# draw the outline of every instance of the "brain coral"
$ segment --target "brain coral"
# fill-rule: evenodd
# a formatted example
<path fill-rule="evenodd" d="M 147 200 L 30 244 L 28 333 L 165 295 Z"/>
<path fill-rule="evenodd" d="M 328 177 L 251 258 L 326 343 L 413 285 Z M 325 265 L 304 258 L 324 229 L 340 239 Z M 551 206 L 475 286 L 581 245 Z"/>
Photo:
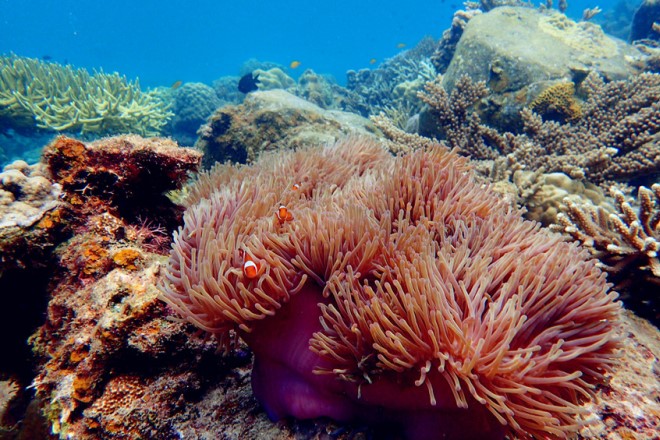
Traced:
<path fill-rule="evenodd" d="M 331 147 L 264 155 L 254 166 L 219 166 L 199 179 L 189 198 L 183 226 L 176 235 L 161 287 L 163 299 L 184 319 L 228 342 L 236 335 L 244 339 L 255 353 L 252 381 L 254 393 L 272 419 L 290 416 L 301 419 L 327 416 L 341 421 L 356 420 L 399 428 L 409 438 L 503 438 L 508 432 L 522 437 L 563 438 L 577 428 L 575 415 L 580 412 L 579 405 L 608 369 L 617 344 L 611 333 L 620 308 L 603 275 L 582 249 L 520 217 L 520 213 L 475 180 L 466 160 L 440 146 L 394 157 L 370 141 L 350 139 Z"/>

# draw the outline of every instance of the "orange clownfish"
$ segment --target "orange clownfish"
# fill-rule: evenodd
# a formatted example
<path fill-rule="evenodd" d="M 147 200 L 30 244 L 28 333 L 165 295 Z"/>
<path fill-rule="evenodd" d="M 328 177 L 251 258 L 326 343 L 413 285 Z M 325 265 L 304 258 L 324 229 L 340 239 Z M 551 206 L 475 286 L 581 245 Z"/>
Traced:
<path fill-rule="evenodd" d="M 289 221 L 293 220 L 293 216 L 284 205 L 280 205 L 276 214 L 276 218 L 282 225 L 285 221 Z"/>
<path fill-rule="evenodd" d="M 257 277 L 259 273 L 259 266 L 252 259 L 249 255 L 245 255 L 244 259 L 243 268 L 243 272 L 246 278 L 253 279 Z"/>
<path fill-rule="evenodd" d="M 300 184 L 298 183 L 294 183 L 291 188 L 293 190 L 299 190 L 300 188 Z"/>

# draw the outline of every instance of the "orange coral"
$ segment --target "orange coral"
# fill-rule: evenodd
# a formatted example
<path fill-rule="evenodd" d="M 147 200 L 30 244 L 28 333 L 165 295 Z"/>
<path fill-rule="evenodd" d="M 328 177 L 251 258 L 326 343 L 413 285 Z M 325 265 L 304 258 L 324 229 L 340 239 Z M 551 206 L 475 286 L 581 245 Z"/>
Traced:
<path fill-rule="evenodd" d="M 137 270 L 137 264 L 142 257 L 141 253 L 135 249 L 121 249 L 112 256 L 113 261 L 117 266 L 125 268 L 129 270 Z"/>
<path fill-rule="evenodd" d="M 591 393 L 593 383 L 602 380 L 616 346 L 611 330 L 618 317 L 619 306 L 599 269 L 585 251 L 532 223 L 521 220 L 520 213 L 475 181 L 466 160 L 439 146 L 393 157 L 371 142 L 350 140 L 329 148 L 268 155 L 252 167 L 222 166 L 203 176 L 189 198 L 184 227 L 177 233 L 161 289 L 164 299 L 184 319 L 223 338 L 234 329 L 250 343 L 259 341 L 258 326 L 276 332 L 266 324 L 284 313 L 295 319 L 306 319 L 286 308 L 287 303 L 300 304 L 301 297 L 318 303 L 318 322 L 305 357 L 318 356 L 316 373 L 329 373 L 357 386 L 356 405 L 368 404 L 359 397 L 384 380 L 412 389 L 423 387 L 428 393 L 429 409 L 451 400 L 451 409 L 487 409 L 492 419 L 517 435 L 562 438 L 577 428 L 578 401 Z M 273 214 L 281 204 L 293 214 L 293 221 L 273 222 Z M 242 272 L 246 257 L 258 264 L 259 274 L 251 279 Z M 381 406 L 397 404 L 395 395 Z M 295 328 L 297 322 L 288 320 L 285 325 Z"/>
<path fill-rule="evenodd" d="M 539 114 L 545 119 L 565 121 L 572 121 L 580 118 L 582 114 L 582 110 L 580 105 L 575 98 L 575 85 L 571 82 L 559 82 L 547 88 L 536 97 L 530 104 L 530 108 L 535 112 Z"/>

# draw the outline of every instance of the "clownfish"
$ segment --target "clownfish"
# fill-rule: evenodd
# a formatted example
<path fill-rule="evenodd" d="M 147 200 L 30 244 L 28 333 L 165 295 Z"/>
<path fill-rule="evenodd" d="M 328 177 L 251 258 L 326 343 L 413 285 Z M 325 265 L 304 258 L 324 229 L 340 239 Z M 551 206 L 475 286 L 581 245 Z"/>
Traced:
<path fill-rule="evenodd" d="M 300 189 L 300 184 L 298 183 L 294 183 L 291 188 L 292 190 L 296 190 Z"/>
<path fill-rule="evenodd" d="M 278 221 L 282 224 L 286 221 L 290 221 L 293 220 L 293 216 L 284 205 L 280 205 L 277 212 L 275 214 Z"/>
<path fill-rule="evenodd" d="M 249 255 L 244 255 L 243 272 L 245 277 L 249 279 L 253 279 L 257 277 L 259 272 L 259 266 L 252 259 Z"/>

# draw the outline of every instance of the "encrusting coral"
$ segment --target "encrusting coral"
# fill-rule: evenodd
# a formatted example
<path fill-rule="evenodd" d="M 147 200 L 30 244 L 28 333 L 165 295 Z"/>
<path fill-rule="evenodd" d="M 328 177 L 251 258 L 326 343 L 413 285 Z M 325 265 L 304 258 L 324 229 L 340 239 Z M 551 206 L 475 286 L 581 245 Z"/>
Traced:
<path fill-rule="evenodd" d="M 101 134 L 124 133 L 128 132 L 151 136 L 158 135 L 172 115 L 164 102 L 149 93 L 142 92 L 137 81 L 131 82 L 116 73 L 97 72 L 91 75 L 85 70 L 13 55 L 0 56 L 0 125 L 7 125 L 14 129 L 26 126 L 30 128 L 34 126 L 60 131 Z"/>
<path fill-rule="evenodd" d="M 561 438 L 578 429 L 579 402 L 589 397 L 610 367 L 617 344 L 611 331 L 619 318 L 619 306 L 602 273 L 586 251 L 531 222 L 522 220 L 518 210 L 476 181 L 466 159 L 437 145 L 393 157 L 373 141 L 350 139 L 331 147 L 264 155 L 253 167 L 221 165 L 203 176 L 189 194 L 183 227 L 177 232 L 161 285 L 162 297 L 181 318 L 229 343 L 237 336 L 242 337 L 254 351 L 253 391 L 273 419 L 289 416 L 302 419 L 326 416 L 342 421 L 356 419 L 399 426 L 409 438 L 503 438 L 507 432 L 523 437 Z"/>
<path fill-rule="evenodd" d="M 547 88 L 536 97 L 530 104 L 530 109 L 541 116 L 546 120 L 569 121 L 578 119 L 581 115 L 581 108 L 575 97 L 575 85 L 571 82 L 559 82 Z"/>

